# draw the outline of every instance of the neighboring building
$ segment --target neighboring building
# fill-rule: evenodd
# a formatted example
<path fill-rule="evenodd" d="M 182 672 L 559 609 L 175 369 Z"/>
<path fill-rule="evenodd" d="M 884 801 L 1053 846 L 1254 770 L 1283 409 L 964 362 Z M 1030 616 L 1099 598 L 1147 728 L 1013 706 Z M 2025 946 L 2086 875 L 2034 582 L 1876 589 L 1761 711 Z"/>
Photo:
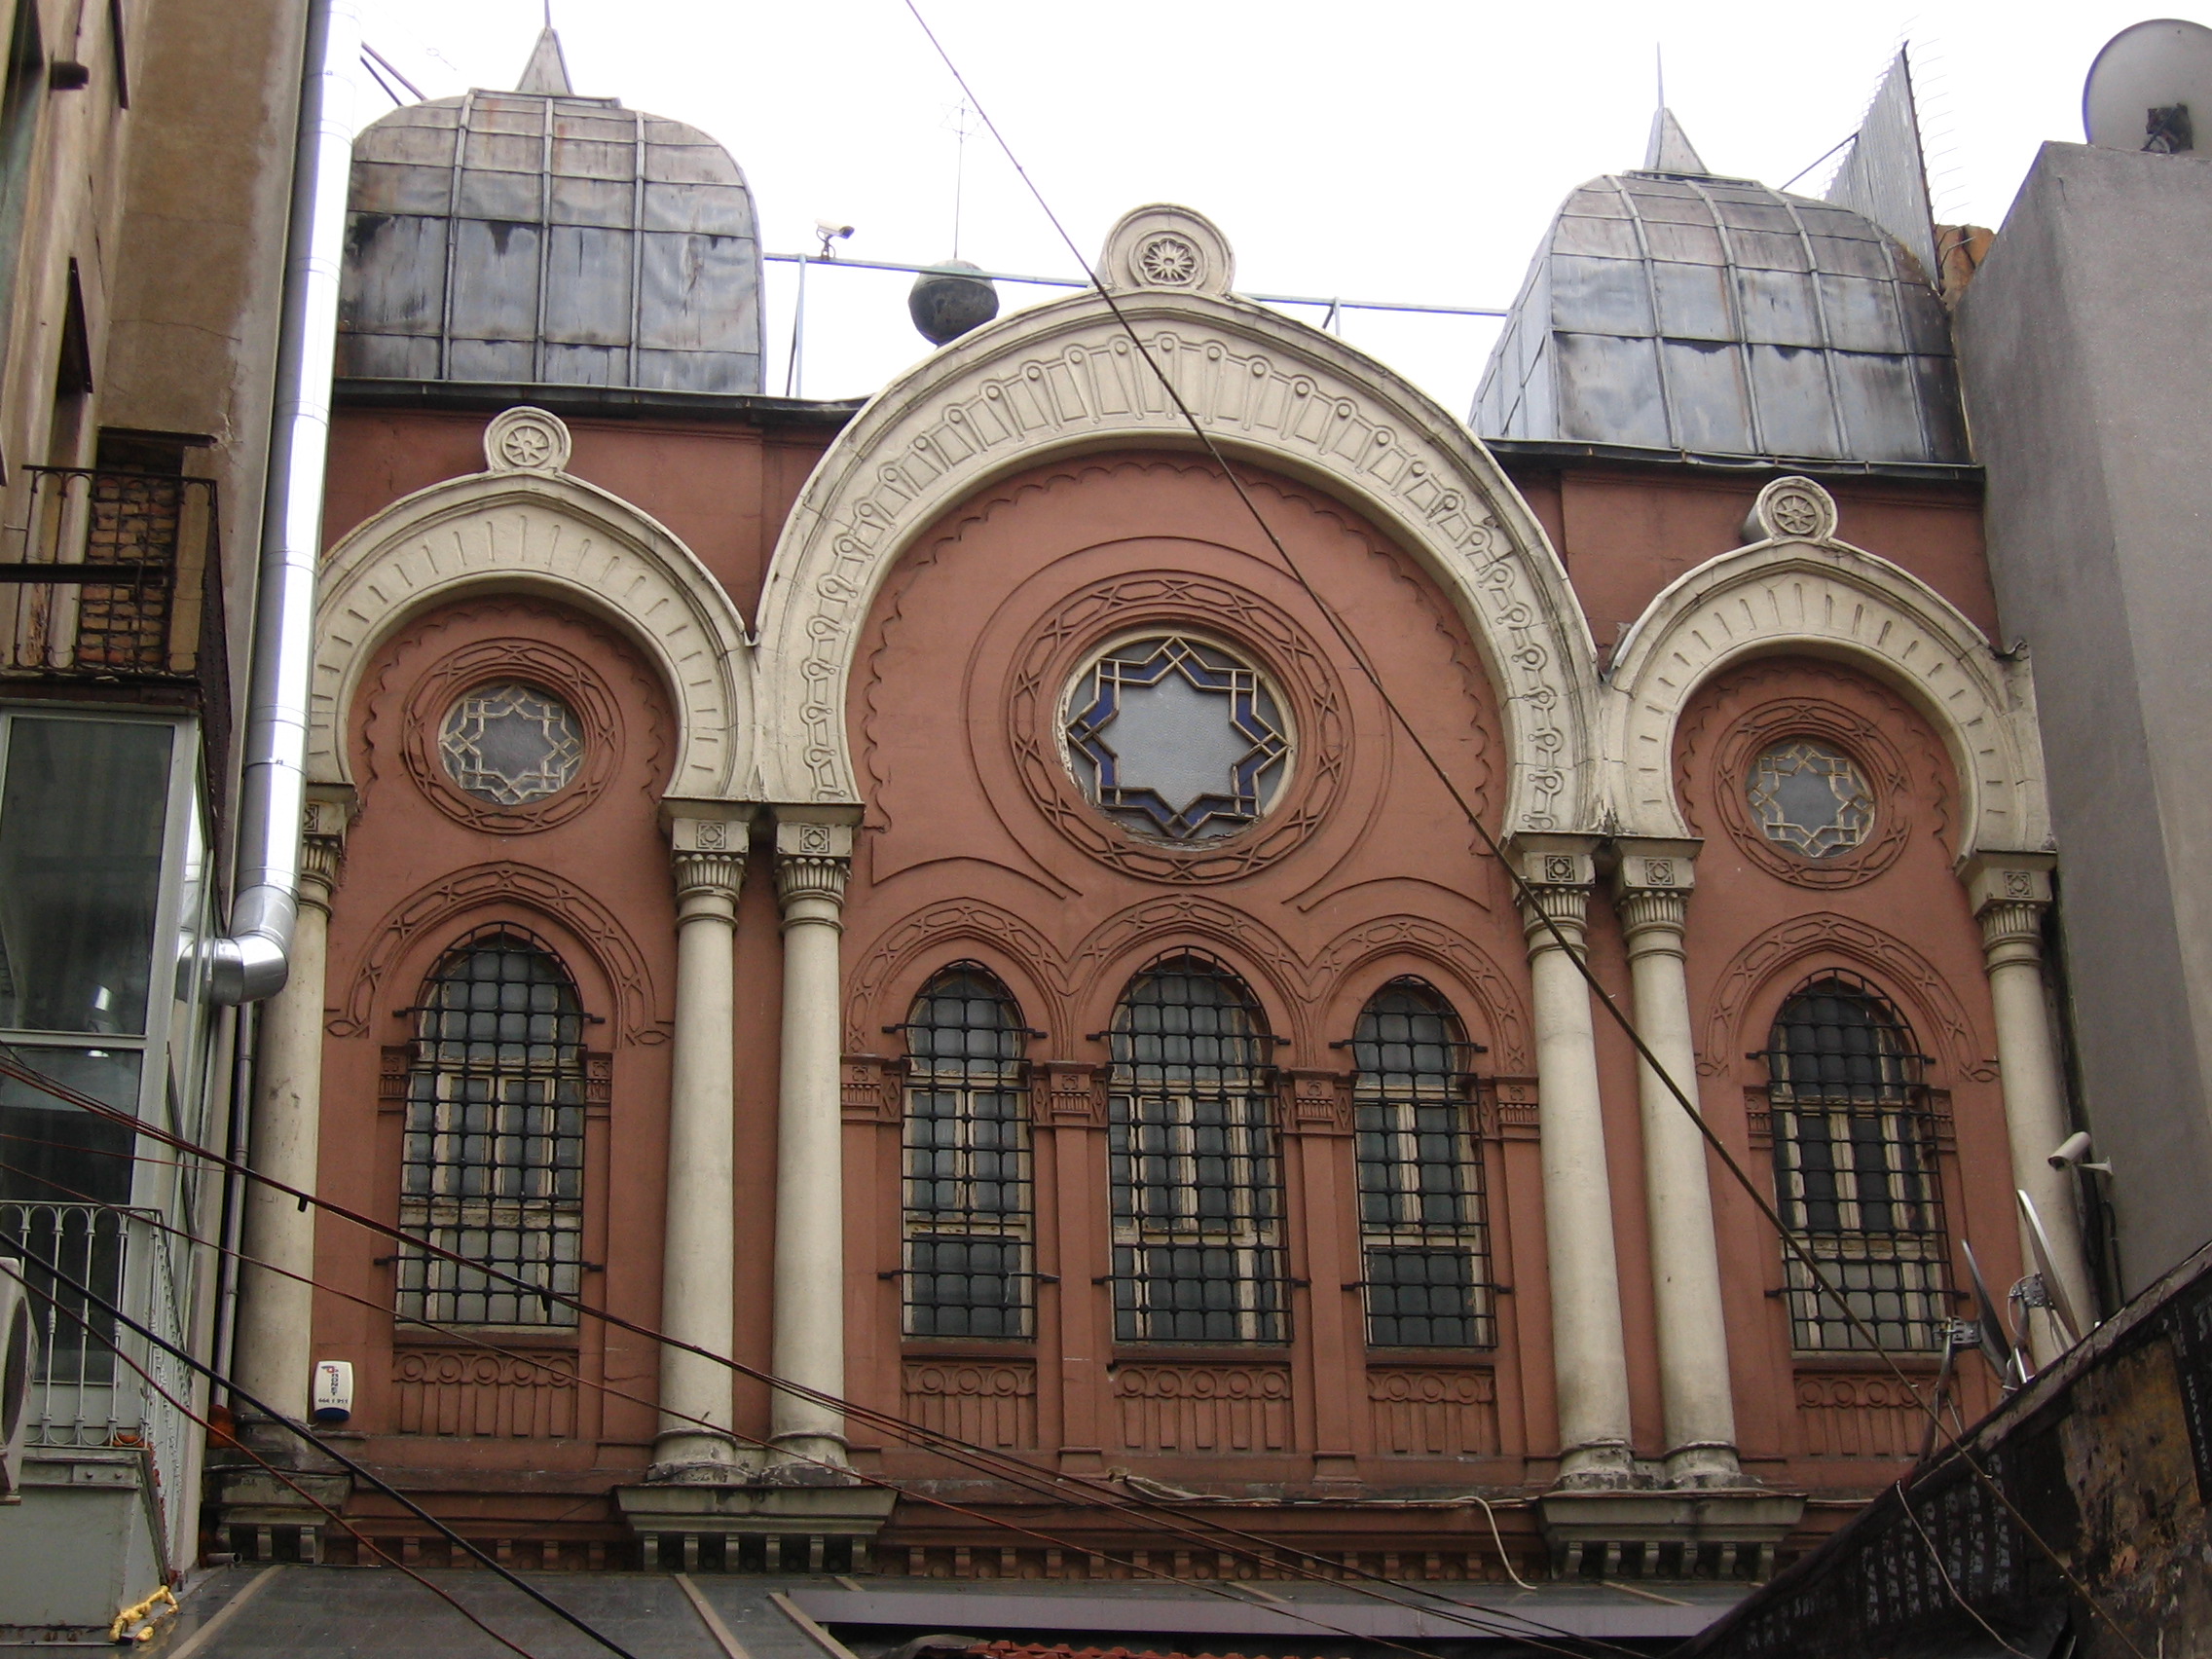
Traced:
<path fill-rule="evenodd" d="M 2116 1217 L 2118 1280 L 2133 1293 L 2212 1237 L 2212 818 L 2204 756 L 2212 753 L 2212 709 L 2203 667 L 2212 595 L 2203 565 L 2212 497 L 2205 466 L 2212 421 L 2200 392 L 2212 331 L 2202 261 L 2212 253 L 2212 154 L 2139 153 L 2052 142 L 2043 148 L 1959 312 L 1970 411 L 1990 482 L 1990 555 L 2005 641 L 2031 653 L 2040 689 L 2054 825 L 2071 853 L 2062 901 L 2067 999 L 2085 1119 L 2109 1177 L 2096 1176 Z"/>
<path fill-rule="evenodd" d="M 238 1363 L 260 1393 L 302 1415 L 313 1362 L 352 1367 L 351 1451 L 522 1567 L 672 1566 L 1092 1581 L 1248 1573 L 1141 1514 L 1038 1500 L 903 1438 L 900 1420 L 1143 1494 L 1238 1498 L 1236 1526 L 1396 1579 L 1490 1581 L 1504 1574 L 1479 1492 L 1521 1572 L 1747 1581 L 1820 1539 L 1911 1461 L 1927 1421 L 1914 1396 L 1809 1285 L 1582 985 L 1576 948 L 1923 1388 L 1967 1298 L 1966 1241 L 2003 1290 L 2024 1274 L 2013 1188 L 2038 1198 L 2075 1297 L 2089 1297 L 2069 1188 L 2043 1161 L 2068 1125 L 2039 951 L 2053 865 L 2028 667 L 2000 652 L 1944 313 L 1921 269 L 1866 218 L 1706 172 L 1671 125 L 1650 167 L 1583 187 L 1552 229 L 1485 383 L 1481 440 L 1372 358 L 1235 294 L 1229 242 L 1189 208 L 1139 207 L 1111 233 L 1099 268 L 1138 338 L 1090 291 L 1005 316 L 929 356 L 859 409 L 758 395 L 758 251 L 737 168 L 688 129 L 571 94 L 548 39 L 521 89 L 394 111 L 358 147 L 310 730 L 311 857 L 296 973 L 271 1011 L 256 1136 L 315 1150 L 319 1193 L 512 1274 L 815 1391 L 789 1393 L 329 1218 L 268 1205 L 257 1253 L 321 1282 L 314 1299 L 250 1279 Z M 225 1545 L 260 1559 L 354 1558 L 353 1542 L 251 1470 L 228 1469 L 212 1494 Z M 443 1561 L 443 1540 L 340 1476 L 315 1476 L 351 1521 L 406 1560 Z M 1528 915 L 1421 756 L 1427 749 L 1533 887 Z M 1160 388 L 1157 363 L 1222 450 L 1279 548 Z M 683 239 L 690 289 L 658 284 L 654 235 Z"/>
<path fill-rule="evenodd" d="M 8 61 L 0 92 L 0 1044 L 11 1060 L 190 1138 L 228 1145 L 237 1020 L 197 968 L 223 930 L 269 457 L 305 33 L 304 7 L 273 0 L 148 0 L 128 6 L 12 0 L 0 7 Z M 10 1634 L 92 1634 L 199 1560 L 200 1434 L 131 1368 L 134 1359 L 197 1413 L 209 1406 L 205 1383 L 136 1338 L 112 1350 L 113 1324 L 30 1266 L 39 1351 L 28 1400 L 19 1500 L 0 1508 L 0 1625 Z M 223 1235 L 223 1180 L 12 1077 L 0 1091 L 0 1258 L 46 1260 L 203 1358 L 213 1351 L 223 1278 L 215 1250 L 185 1243 Z"/>

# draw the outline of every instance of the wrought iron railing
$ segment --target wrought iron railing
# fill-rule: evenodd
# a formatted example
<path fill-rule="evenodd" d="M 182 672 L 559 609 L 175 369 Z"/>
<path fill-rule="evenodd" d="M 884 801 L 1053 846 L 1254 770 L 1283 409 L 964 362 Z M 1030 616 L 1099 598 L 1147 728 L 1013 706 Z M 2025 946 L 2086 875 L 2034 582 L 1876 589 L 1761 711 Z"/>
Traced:
<path fill-rule="evenodd" d="M 167 1237 L 148 1212 L 98 1204 L 0 1200 L 0 1255 L 20 1260 L 38 1335 L 39 1356 L 30 1409 L 29 1445 L 63 1450 L 124 1449 L 139 1452 L 162 1510 L 170 1550 L 182 1539 L 191 1514 L 184 1483 L 188 1420 L 162 1393 L 188 1404 L 193 1382 L 180 1361 L 117 1321 L 98 1305 L 109 1302 L 169 1343 L 184 1346 L 184 1311 Z"/>
<path fill-rule="evenodd" d="M 203 659 L 221 650 L 219 535 L 215 481 L 163 474 L 81 468 L 24 467 L 7 492 L 0 529 L 0 674 L 78 677 L 196 677 L 208 666 Z"/>

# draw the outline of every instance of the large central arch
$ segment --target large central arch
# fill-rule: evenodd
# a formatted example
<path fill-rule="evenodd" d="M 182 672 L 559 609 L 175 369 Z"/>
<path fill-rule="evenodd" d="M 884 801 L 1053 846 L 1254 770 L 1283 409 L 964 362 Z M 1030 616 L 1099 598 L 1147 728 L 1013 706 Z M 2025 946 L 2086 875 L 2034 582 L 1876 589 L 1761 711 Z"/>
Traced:
<path fill-rule="evenodd" d="M 763 602 L 757 661 L 763 784 L 770 799 L 848 802 L 858 799 L 844 720 L 845 691 L 857 637 L 882 581 L 906 548 L 943 513 L 998 477 L 1062 455 L 1127 447 L 1200 447 L 1142 354 L 1149 353 L 1224 454 L 1317 484 L 1369 517 L 1423 562 L 1458 608 L 1499 697 L 1510 763 L 1502 830 L 1584 829 L 1592 822 L 1596 755 L 1594 648 L 1560 560 L 1509 480 L 1460 424 L 1392 372 L 1329 336 L 1227 293 L 1227 249 L 1211 226 L 1184 209 L 1133 213 L 1114 235 L 1124 240 L 1134 220 L 1155 237 L 1161 225 L 1199 247 L 1198 275 L 1174 287 L 1146 286 L 1110 241 L 1106 266 L 1123 273 L 1121 305 L 1140 347 L 1095 290 L 1020 313 L 937 352 L 874 398 L 822 459 L 775 548 Z"/>

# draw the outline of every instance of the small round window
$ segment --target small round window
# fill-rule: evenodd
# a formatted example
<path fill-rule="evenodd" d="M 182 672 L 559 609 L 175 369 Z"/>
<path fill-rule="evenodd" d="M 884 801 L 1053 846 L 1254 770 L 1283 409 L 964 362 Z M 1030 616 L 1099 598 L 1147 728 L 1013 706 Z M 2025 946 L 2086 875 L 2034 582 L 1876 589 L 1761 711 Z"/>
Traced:
<path fill-rule="evenodd" d="M 514 682 L 481 685 L 457 700 L 447 715 L 440 734 L 439 755 L 448 775 L 459 788 L 477 798 L 501 806 L 520 806 L 556 794 L 576 777 L 583 756 L 583 740 L 571 711 L 559 698 L 537 688 Z"/>
<path fill-rule="evenodd" d="M 1874 820 L 1873 794 L 1858 763 L 1842 752 L 1813 740 L 1799 738 L 1772 745 L 1757 756 L 1747 783 L 1747 800 L 1754 822 L 1771 842 L 1807 859 L 1820 860 L 1837 857 L 1856 849 L 1867 839 Z"/>
<path fill-rule="evenodd" d="M 1100 810 L 1133 834 L 1165 841 L 1201 841 L 1233 834 L 1262 816 L 1281 790 L 1291 753 L 1290 734 L 1275 695 L 1259 671 L 1219 646 L 1178 635 L 1142 638 L 1108 649 L 1082 672 L 1066 697 L 1063 733 L 1069 764 L 1084 793 Z"/>

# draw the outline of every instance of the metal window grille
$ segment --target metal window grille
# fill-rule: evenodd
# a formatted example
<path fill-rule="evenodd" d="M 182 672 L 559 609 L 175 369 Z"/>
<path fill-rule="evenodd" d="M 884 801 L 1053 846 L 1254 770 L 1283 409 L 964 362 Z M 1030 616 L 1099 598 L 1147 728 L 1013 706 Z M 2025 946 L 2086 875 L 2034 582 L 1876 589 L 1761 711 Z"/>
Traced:
<path fill-rule="evenodd" d="M 1179 956 L 1142 975 L 1124 995 L 1111 1031 L 1110 1142 L 1116 1336 L 1123 1341 L 1266 1344 L 1285 1342 L 1281 1181 L 1265 1053 L 1271 1042 L 1259 1010 L 1237 977 L 1201 958 Z"/>
<path fill-rule="evenodd" d="M 1779 1206 L 1784 1220 L 1884 1348 L 1937 1350 L 1948 1319 L 1947 1257 L 1934 1116 L 1928 1108 L 1912 1034 L 1887 1001 L 1854 976 L 1830 973 L 1811 978 L 1787 1000 L 1776 1020 L 1766 1059 Z M 1814 1351 L 1864 1349 L 1868 1343 L 1792 1254 L 1786 1254 L 1787 1293 L 1796 1348 Z"/>
<path fill-rule="evenodd" d="M 573 983 L 555 955 L 517 930 L 501 928 L 463 940 L 441 961 L 424 988 L 406 1090 L 400 1226 L 436 1245 L 568 1298 L 580 1291 L 585 1090 L 584 1018 Z M 457 1324 L 571 1325 L 573 1310 L 491 1274 L 402 1246 L 397 1260 L 399 1316 Z"/>
<path fill-rule="evenodd" d="M 908 1054 L 903 1123 L 904 1331 L 916 1337 L 1027 1338 L 1033 1335 L 1033 1185 L 1023 1044 L 1029 1035 L 1016 1005 L 995 977 L 976 964 L 957 964 L 934 977 L 916 1000 L 905 1027 Z"/>
<path fill-rule="evenodd" d="M 1483 1162 L 1475 1137 L 1471 1046 L 1449 1004 L 1419 980 L 1400 979 L 1376 992 L 1360 1014 L 1354 1033 L 1356 1157 L 1369 1343 L 1381 1346 L 1491 1347 L 1495 1342 Z"/>

